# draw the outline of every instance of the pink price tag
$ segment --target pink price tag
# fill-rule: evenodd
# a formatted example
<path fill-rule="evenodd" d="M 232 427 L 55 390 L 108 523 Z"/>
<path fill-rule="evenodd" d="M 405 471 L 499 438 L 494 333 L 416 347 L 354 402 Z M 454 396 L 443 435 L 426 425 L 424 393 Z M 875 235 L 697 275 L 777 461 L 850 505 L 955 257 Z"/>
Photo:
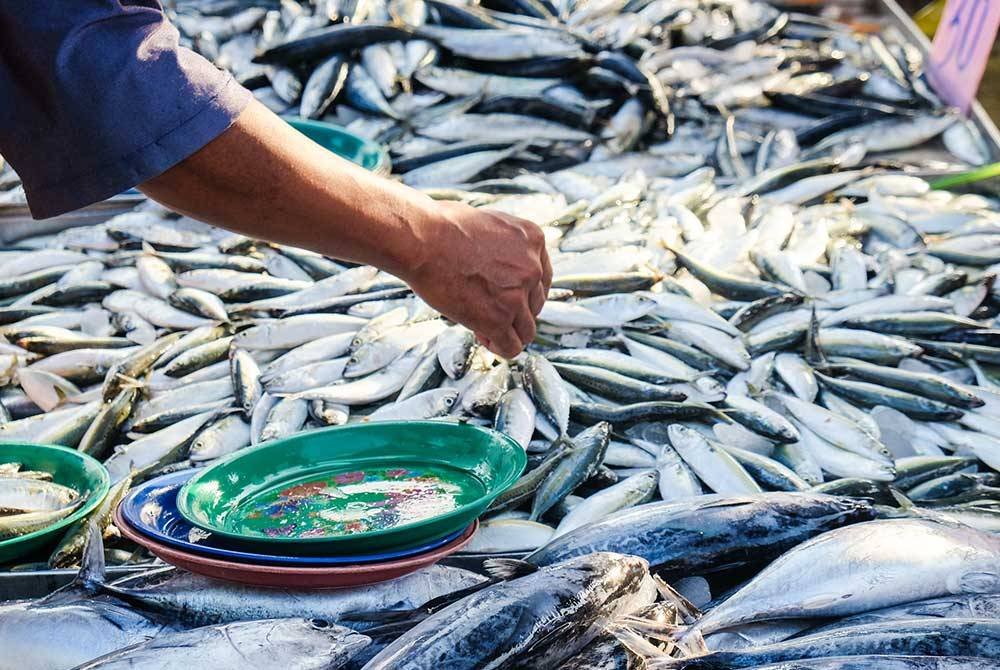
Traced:
<path fill-rule="evenodd" d="M 928 74 L 932 85 L 945 101 L 967 113 L 975 97 L 986 67 L 1000 23 L 1000 0 L 948 0 L 934 39 L 929 61 Z"/>

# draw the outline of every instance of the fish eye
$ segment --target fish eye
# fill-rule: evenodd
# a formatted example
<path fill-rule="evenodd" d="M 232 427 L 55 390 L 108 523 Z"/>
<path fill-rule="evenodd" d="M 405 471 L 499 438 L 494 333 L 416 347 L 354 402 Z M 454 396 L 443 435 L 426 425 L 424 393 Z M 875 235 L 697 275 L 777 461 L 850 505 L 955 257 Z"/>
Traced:
<path fill-rule="evenodd" d="M 311 619 L 310 623 L 313 628 L 319 630 L 323 630 L 329 628 L 330 626 L 329 622 L 321 619 Z"/>
<path fill-rule="evenodd" d="M 455 398 L 450 396 L 444 398 L 444 404 L 449 407 L 453 405 L 455 401 Z"/>

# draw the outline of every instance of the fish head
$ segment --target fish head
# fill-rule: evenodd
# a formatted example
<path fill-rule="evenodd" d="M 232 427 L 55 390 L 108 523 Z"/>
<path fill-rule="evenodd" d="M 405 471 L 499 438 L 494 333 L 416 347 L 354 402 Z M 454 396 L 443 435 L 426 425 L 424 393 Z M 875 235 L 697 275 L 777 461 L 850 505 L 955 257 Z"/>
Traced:
<path fill-rule="evenodd" d="M 339 667 L 372 642 L 370 637 L 320 618 L 301 619 L 289 618 L 257 621 L 240 622 L 229 625 L 233 628 L 245 625 L 249 630 L 260 631 L 260 635 L 275 649 L 295 650 L 295 656 L 321 658 L 329 663 L 328 667 Z"/>
<path fill-rule="evenodd" d="M 652 311 L 659 304 L 652 294 L 645 294 L 641 293 L 635 295 L 634 298 L 636 307 L 641 308 L 646 308 Z"/>
<path fill-rule="evenodd" d="M 606 421 L 600 421 L 594 425 L 580 432 L 573 438 L 573 442 L 579 446 L 588 447 L 596 443 L 609 443 L 612 428 L 610 423 Z"/>
<path fill-rule="evenodd" d="M 596 552 L 573 558 L 545 569 L 554 570 L 561 566 L 574 571 L 597 592 L 598 600 L 617 608 L 627 607 L 632 608 L 640 604 L 648 604 L 653 601 L 640 602 L 649 598 L 650 575 L 648 562 L 641 557 L 610 552 Z"/>
<path fill-rule="evenodd" d="M 444 410 L 447 410 L 453 407 L 459 397 L 460 393 L 457 389 L 442 389 L 439 396 L 438 401 L 439 406 Z"/>

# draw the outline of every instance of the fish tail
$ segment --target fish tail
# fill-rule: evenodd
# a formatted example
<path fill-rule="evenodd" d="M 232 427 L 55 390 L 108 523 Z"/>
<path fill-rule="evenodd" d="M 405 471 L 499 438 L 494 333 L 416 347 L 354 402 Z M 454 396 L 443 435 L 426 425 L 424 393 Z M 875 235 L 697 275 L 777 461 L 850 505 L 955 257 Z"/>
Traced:
<path fill-rule="evenodd" d="M 820 325 L 816 313 L 816 307 L 814 302 L 811 306 L 811 311 L 809 325 L 806 335 L 804 356 L 807 362 L 811 365 L 819 367 L 825 367 L 827 363 L 826 358 L 818 341 Z"/>
<path fill-rule="evenodd" d="M 697 622 L 702 616 L 701 610 L 657 575 L 653 575 L 653 579 L 662 600 L 669 604 L 675 609 L 677 622 L 687 624 L 671 626 L 664 624 L 660 625 L 666 634 L 666 640 L 674 644 L 674 651 L 683 658 L 705 654 L 709 651 L 705 642 L 701 628 Z"/>
<path fill-rule="evenodd" d="M 120 586 L 102 581 L 91 585 L 93 592 L 112 596 L 117 599 L 141 609 L 164 613 L 171 613 L 169 605 L 161 604 L 155 599 L 145 597 L 139 592 L 135 592 L 127 586 Z M 170 565 L 147 572 L 143 576 L 150 576 L 174 571 L 178 569 Z"/>
<path fill-rule="evenodd" d="M 78 600 L 82 597 L 91 596 L 103 591 L 106 578 L 106 570 L 102 532 L 98 524 L 93 521 L 88 521 L 87 535 L 82 552 L 81 566 L 75 578 L 68 584 L 48 595 L 38 602 L 51 605 Z M 74 532 L 72 527 L 68 532 Z"/>
<path fill-rule="evenodd" d="M 708 647 L 700 630 L 695 627 L 689 627 L 676 638 L 676 648 L 684 658 L 703 655 L 709 653 Z"/>
<path fill-rule="evenodd" d="M 381 611 L 353 611 L 345 613 L 340 617 L 343 621 L 362 622 L 379 626 L 397 625 L 407 623 L 415 624 L 427 616 L 419 607 L 414 609 Z"/>
<path fill-rule="evenodd" d="M 10 364 L 0 372 L 0 379 L 13 380 L 18 370 L 23 365 L 19 362 L 22 358 L 18 356 L 12 356 L 10 360 Z M 23 366 L 24 367 L 29 367 L 26 359 Z"/>
<path fill-rule="evenodd" d="M 701 618 L 702 614 L 698 607 L 668 584 L 663 579 L 656 575 L 652 575 L 653 580 L 660 596 L 665 601 L 673 605 L 681 619 L 687 623 L 691 623 Z"/>
<path fill-rule="evenodd" d="M 115 373 L 115 380 L 122 389 L 130 388 L 134 388 L 140 391 L 144 390 L 147 385 L 145 381 L 137 378 L 128 376 L 121 373 Z"/>
<path fill-rule="evenodd" d="M 687 626 L 669 623 L 633 616 L 626 616 L 615 620 L 614 624 L 641 635 L 646 638 L 668 644 L 672 647 L 676 641 L 677 633 L 686 630 Z"/>
<path fill-rule="evenodd" d="M 676 647 L 671 641 L 665 650 L 647 640 L 645 636 L 625 623 L 614 622 L 616 623 L 608 627 L 608 631 L 613 635 L 632 653 L 647 661 L 658 659 L 670 660 L 670 652 Z"/>
<path fill-rule="evenodd" d="M 106 569 L 104 556 L 103 533 L 99 525 L 93 521 L 88 521 L 87 536 L 83 552 L 80 570 L 76 578 L 77 582 L 88 590 L 95 589 L 98 585 L 103 584 L 106 578 Z"/>

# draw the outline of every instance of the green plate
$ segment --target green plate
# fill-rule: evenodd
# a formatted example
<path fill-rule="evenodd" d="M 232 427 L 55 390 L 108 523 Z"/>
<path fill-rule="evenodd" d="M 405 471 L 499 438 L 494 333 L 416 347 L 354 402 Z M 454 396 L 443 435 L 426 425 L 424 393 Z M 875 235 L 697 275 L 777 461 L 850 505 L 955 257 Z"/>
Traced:
<path fill-rule="evenodd" d="M 284 118 L 289 124 L 317 143 L 340 156 L 357 164 L 381 176 L 388 176 L 391 171 L 391 162 L 387 151 L 380 145 L 350 132 L 339 126 L 324 122 L 292 118 Z"/>
<path fill-rule="evenodd" d="M 383 422 L 343 426 L 309 432 L 239 452 L 197 474 L 182 487 L 177 497 L 179 512 L 193 524 L 247 546 L 267 546 L 268 551 L 289 554 L 360 553 L 403 548 L 426 542 L 466 527 L 487 508 L 494 498 L 516 481 L 527 463 L 523 449 L 509 437 L 494 431 L 463 424 L 435 421 Z"/>
<path fill-rule="evenodd" d="M 97 507 L 110 488 L 110 478 L 105 468 L 93 458 L 78 451 L 60 446 L 14 443 L 0 444 L 0 463 L 19 462 L 24 470 L 37 470 L 51 472 L 54 482 L 71 487 L 87 497 L 83 505 L 71 515 L 48 527 L 25 535 L 0 541 L 0 563 L 6 563 L 38 549 L 60 538 L 66 528 L 87 515 Z"/>

